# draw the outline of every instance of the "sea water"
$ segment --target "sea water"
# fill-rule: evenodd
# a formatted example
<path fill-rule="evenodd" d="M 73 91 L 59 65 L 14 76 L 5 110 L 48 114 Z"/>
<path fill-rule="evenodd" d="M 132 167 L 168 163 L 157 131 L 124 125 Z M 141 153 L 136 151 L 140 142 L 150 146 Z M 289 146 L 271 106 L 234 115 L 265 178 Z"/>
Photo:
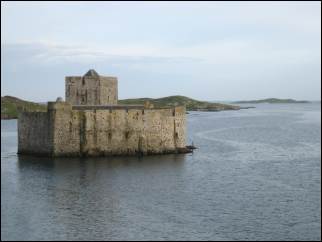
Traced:
<path fill-rule="evenodd" d="M 43 158 L 17 155 L 17 120 L 1 120 L 1 240 L 8 240 L 321 240 L 321 103 L 310 104 L 258 104 L 255 108 L 236 111 L 210 112 L 188 112 L 187 117 L 187 143 L 198 147 L 193 154 L 137 157 L 83 158 Z"/>

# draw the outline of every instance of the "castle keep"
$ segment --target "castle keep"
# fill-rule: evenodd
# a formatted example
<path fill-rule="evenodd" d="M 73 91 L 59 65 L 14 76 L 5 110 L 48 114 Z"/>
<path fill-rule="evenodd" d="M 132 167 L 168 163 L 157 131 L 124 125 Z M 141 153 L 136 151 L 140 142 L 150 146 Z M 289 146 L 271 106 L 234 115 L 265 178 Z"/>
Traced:
<path fill-rule="evenodd" d="M 186 111 L 184 106 L 156 108 L 150 105 L 118 105 L 118 81 L 116 77 L 106 77 L 97 74 L 94 70 L 90 70 L 83 76 L 74 76 L 66 77 L 65 102 L 59 99 L 55 102 L 48 102 L 47 112 L 23 112 L 19 115 L 18 124 L 18 153 L 52 156 L 80 156 L 153 154 L 176 153 L 185 153 L 189 151 L 186 147 L 185 139 L 186 133 Z"/>
<path fill-rule="evenodd" d="M 65 93 L 66 101 L 73 105 L 106 105 L 117 104 L 118 98 L 117 81 L 117 77 L 111 77 L 99 76 L 95 70 L 90 70 L 83 76 L 71 76 L 65 78 Z"/>

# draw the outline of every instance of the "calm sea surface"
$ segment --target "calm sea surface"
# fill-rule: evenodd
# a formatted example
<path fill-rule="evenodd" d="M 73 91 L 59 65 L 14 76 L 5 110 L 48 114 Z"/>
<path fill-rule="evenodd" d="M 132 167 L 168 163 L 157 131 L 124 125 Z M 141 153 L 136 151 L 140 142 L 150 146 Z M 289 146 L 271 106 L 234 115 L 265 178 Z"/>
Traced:
<path fill-rule="evenodd" d="M 17 124 L 15 120 L 1 121 L 1 240 L 204 240 L 321 240 L 321 104 L 268 105 L 262 104 L 255 109 L 219 112 L 189 112 L 188 117 L 188 144 L 192 142 L 200 148 L 192 154 L 139 157 L 55 159 L 17 156 Z"/>

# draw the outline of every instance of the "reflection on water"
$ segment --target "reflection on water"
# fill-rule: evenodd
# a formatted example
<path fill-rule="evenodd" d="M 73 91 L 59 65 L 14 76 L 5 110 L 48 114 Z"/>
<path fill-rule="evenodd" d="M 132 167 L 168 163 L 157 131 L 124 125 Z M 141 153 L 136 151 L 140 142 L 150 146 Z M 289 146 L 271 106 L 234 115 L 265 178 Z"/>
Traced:
<path fill-rule="evenodd" d="M 191 154 L 134 157 L 50 158 L 16 155 L 17 147 L 16 120 L 1 121 L 1 239 L 9 240 L 174 240 L 319 240 L 321 225 L 321 186 L 321 132 L 320 105 L 307 105 L 260 105 L 255 109 L 214 113 L 192 112 L 188 115 L 188 144 L 192 141 L 200 148 Z"/>
<path fill-rule="evenodd" d="M 43 233 L 49 232 L 50 239 L 82 239 L 118 238 L 120 232 L 126 234 L 129 226 L 142 218 L 144 209 L 151 209 L 159 203 L 158 196 L 163 194 L 167 196 L 174 192 L 178 192 L 173 186 L 176 182 L 176 176 L 183 172 L 185 155 L 166 155 L 164 156 L 133 157 L 89 158 L 57 158 L 53 159 L 40 157 L 24 156 L 18 156 L 18 165 L 15 189 L 21 192 L 17 196 L 17 200 L 11 201 L 11 206 L 16 207 L 15 215 L 25 215 L 27 216 L 9 218 L 15 225 L 21 228 L 18 233 L 12 234 L 10 238 L 44 239 Z M 135 239 L 138 234 L 128 234 L 128 239 Z M 147 201 L 146 196 L 152 193 L 156 193 L 154 198 L 150 196 Z M 32 211 L 24 211 L 26 206 Z"/>

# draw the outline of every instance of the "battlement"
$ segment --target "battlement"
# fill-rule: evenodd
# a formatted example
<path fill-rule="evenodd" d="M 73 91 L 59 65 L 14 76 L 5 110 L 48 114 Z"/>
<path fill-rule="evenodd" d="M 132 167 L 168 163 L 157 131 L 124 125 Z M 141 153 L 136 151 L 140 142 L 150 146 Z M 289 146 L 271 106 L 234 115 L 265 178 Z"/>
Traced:
<path fill-rule="evenodd" d="M 73 105 L 72 108 L 74 110 L 117 110 L 124 109 L 122 110 L 135 109 L 144 109 L 144 105 Z"/>
<path fill-rule="evenodd" d="M 146 109 L 147 110 L 162 110 L 166 109 L 167 110 L 171 110 L 176 113 L 185 113 L 185 108 L 184 106 L 168 107 L 157 107 L 142 105 L 74 105 L 70 108 L 72 108 L 72 110 L 129 110 L 133 109 L 142 110 Z"/>
<path fill-rule="evenodd" d="M 61 102 L 48 102 L 47 105 L 47 111 L 58 110 L 62 110 L 62 111 L 66 110 L 68 111 L 72 110 L 72 106 L 69 102 L 65 102 L 59 101 Z"/>

